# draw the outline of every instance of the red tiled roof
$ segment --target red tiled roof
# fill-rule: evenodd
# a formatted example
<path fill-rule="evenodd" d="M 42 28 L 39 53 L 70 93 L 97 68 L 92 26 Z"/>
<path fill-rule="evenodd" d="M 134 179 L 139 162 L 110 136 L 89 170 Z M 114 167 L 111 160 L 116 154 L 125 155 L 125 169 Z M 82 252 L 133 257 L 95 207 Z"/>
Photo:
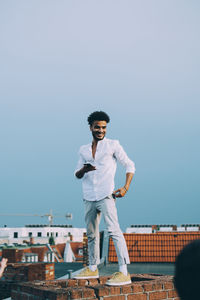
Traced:
<path fill-rule="evenodd" d="M 182 249 L 185 246 L 192 241 L 196 239 L 200 239 L 200 232 L 188 232 L 186 233 L 167 232 L 163 233 L 141 234 L 137 234 L 131 233 L 129 234 L 125 233 L 124 236 L 127 244 L 130 260 L 130 262 L 175 262 L 176 257 Z M 112 239 L 110 239 L 109 244 L 109 253 L 108 258 L 109 262 L 117 262 L 117 257 L 114 245 Z"/>
<path fill-rule="evenodd" d="M 51 248 L 56 256 L 57 256 L 59 262 L 63 262 L 63 257 L 60 252 L 59 247 L 58 249 L 57 245 L 51 245 Z M 55 260 L 56 262 L 56 259 Z"/>
<path fill-rule="evenodd" d="M 55 247 L 62 257 L 64 257 L 64 252 L 66 245 L 66 243 L 61 243 L 63 244 L 56 244 Z"/>
<path fill-rule="evenodd" d="M 77 260 L 81 260 L 83 259 L 83 255 L 80 255 L 79 253 L 79 249 L 83 249 L 83 242 L 70 242 L 70 245 L 73 252 Z"/>
<path fill-rule="evenodd" d="M 51 245 L 51 248 L 53 251 L 57 256 L 60 262 L 63 262 L 64 251 L 65 247 L 66 244 L 65 243 L 61 244 Z M 31 252 L 39 254 L 38 255 L 38 260 L 42 262 L 43 260 L 44 262 L 44 257 L 45 253 L 49 251 L 49 248 L 46 246 L 43 246 L 39 247 L 31 247 Z M 56 262 L 56 259 L 55 260 Z"/>

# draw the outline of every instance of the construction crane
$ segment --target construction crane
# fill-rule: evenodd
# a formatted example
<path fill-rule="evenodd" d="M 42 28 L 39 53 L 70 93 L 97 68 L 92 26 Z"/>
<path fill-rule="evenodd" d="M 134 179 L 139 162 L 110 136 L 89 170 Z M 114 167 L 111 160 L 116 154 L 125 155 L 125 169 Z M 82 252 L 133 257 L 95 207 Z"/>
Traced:
<path fill-rule="evenodd" d="M 20 214 L 22 213 L 16 214 L 0 214 L 0 216 L 28 216 L 32 217 L 33 216 L 42 217 L 46 217 L 48 218 L 49 226 L 53 225 L 53 220 L 55 216 L 58 217 L 66 217 L 68 219 L 72 219 L 72 214 L 70 213 L 66 213 L 65 215 L 57 214 L 53 214 L 52 208 L 51 210 L 50 208 L 50 212 L 42 215 L 38 214 Z"/>

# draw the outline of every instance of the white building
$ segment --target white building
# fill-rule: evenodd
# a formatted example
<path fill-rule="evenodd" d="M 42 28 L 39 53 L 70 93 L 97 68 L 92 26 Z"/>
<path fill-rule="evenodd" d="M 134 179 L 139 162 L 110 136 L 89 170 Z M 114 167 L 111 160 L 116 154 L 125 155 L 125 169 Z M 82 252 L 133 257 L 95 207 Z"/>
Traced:
<path fill-rule="evenodd" d="M 131 227 L 129 227 L 126 229 L 126 233 L 152 233 L 152 226 L 150 225 L 131 225 Z"/>
<path fill-rule="evenodd" d="M 83 235 L 87 230 L 84 228 L 75 228 L 65 225 L 53 225 L 49 226 L 45 225 L 28 225 L 24 227 L 0 227 L 0 244 L 14 244 L 12 243 L 22 244 L 26 241 L 30 242 L 30 238 L 34 240 L 34 243 L 45 244 L 49 242 L 49 238 L 52 237 L 54 238 L 55 244 L 65 243 L 70 240 L 71 236 L 72 236 L 73 241 L 83 241 Z"/>
<path fill-rule="evenodd" d="M 182 232 L 193 232 L 200 231 L 200 224 L 184 224 L 180 226 L 163 224 L 165 225 L 132 225 L 126 229 L 126 233 L 146 233 L 165 232 L 175 232 L 173 231 Z"/>

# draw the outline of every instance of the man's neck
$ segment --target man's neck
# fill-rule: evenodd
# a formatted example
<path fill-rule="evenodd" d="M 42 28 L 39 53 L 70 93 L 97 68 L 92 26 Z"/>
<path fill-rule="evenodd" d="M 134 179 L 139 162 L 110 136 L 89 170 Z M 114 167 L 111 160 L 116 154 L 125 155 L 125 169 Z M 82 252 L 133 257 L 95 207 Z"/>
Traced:
<path fill-rule="evenodd" d="M 93 138 L 92 147 L 92 155 L 95 160 L 96 149 L 97 149 L 98 140 L 94 139 Z"/>
<path fill-rule="evenodd" d="M 92 145 L 92 147 L 96 147 L 98 143 L 98 140 L 97 140 L 93 138 Z"/>

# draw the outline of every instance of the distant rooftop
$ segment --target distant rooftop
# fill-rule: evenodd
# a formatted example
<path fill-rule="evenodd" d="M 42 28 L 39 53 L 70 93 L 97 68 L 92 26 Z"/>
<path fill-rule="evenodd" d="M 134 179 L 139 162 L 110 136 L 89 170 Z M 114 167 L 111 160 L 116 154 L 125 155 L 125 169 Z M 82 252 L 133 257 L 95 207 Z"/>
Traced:
<path fill-rule="evenodd" d="M 28 224 L 30 225 L 25 225 L 25 227 L 57 227 L 68 228 L 72 228 L 73 226 L 72 225 L 60 224 L 51 225 L 47 224 Z"/>
<path fill-rule="evenodd" d="M 177 225 L 173 224 L 156 224 L 158 225 L 150 224 L 133 224 L 129 227 L 141 228 L 154 227 L 154 226 L 161 227 L 178 227 Z M 200 227 L 200 224 L 181 224 L 180 227 Z"/>
<path fill-rule="evenodd" d="M 183 224 L 179 226 L 178 226 L 174 224 L 158 224 L 154 225 L 146 224 L 136 224 L 132 225 L 126 229 L 126 233 L 146 233 L 165 232 L 185 232 L 200 231 L 200 224 Z"/>

